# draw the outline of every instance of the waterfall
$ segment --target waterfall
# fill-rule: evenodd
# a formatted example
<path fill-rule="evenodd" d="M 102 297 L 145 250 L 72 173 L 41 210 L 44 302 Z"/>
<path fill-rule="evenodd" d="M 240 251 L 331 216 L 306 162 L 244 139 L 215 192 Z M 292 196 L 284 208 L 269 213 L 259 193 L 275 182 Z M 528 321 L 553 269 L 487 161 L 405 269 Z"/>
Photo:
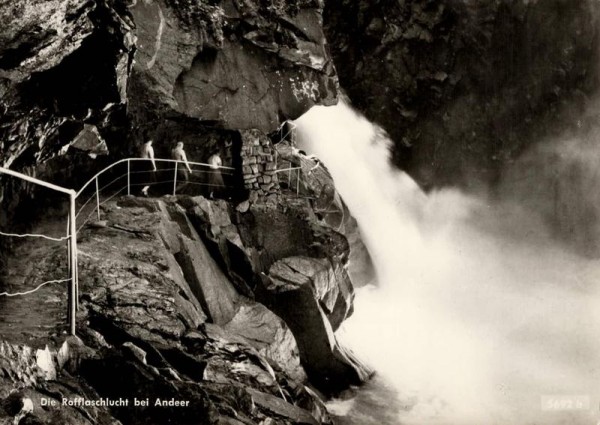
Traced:
<path fill-rule="evenodd" d="M 377 285 L 359 289 L 355 304 L 355 313 L 338 333 L 338 337 L 375 368 L 380 378 L 393 387 L 396 400 L 388 406 L 393 410 L 389 424 L 463 424 L 595 423 L 599 418 L 600 380 L 600 266 L 597 261 L 581 258 L 555 243 L 537 217 L 515 204 L 471 197 L 456 190 L 446 190 L 424 194 L 410 177 L 389 164 L 389 142 L 384 132 L 342 103 L 334 107 L 315 107 L 297 120 L 298 142 L 303 150 L 317 155 L 329 169 L 339 192 L 357 221 L 377 273 Z M 383 420 L 368 422 L 363 409 L 361 418 L 349 423 L 364 425 Z M 571 408 L 556 403 L 570 399 L 579 403 Z M 360 393 L 352 403 L 359 403 Z"/>

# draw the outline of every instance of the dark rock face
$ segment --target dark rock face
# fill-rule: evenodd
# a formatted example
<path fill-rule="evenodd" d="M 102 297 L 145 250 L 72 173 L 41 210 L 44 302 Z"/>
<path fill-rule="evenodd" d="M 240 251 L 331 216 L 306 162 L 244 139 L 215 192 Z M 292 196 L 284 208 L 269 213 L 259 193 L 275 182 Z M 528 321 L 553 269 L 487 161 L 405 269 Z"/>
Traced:
<path fill-rule="evenodd" d="M 111 122 L 124 114 L 122 106 L 126 100 L 127 81 L 129 58 L 133 47 L 131 30 L 133 26 L 124 9 L 109 2 L 83 2 L 75 1 L 61 2 L 32 2 L 4 3 L 0 8 L 0 15 L 7 24 L 3 27 L 0 69 L 1 78 L 0 89 L 3 114 L 0 135 L 4 143 L 0 148 L 0 163 L 15 168 L 42 163 L 65 150 L 81 129 L 83 122 L 95 125 L 107 136 L 110 132 Z"/>
<path fill-rule="evenodd" d="M 321 309 L 327 316 L 333 331 L 337 330 L 342 322 L 349 314 L 354 296 L 353 288 L 345 269 L 339 265 L 335 266 L 327 259 L 319 259 L 308 257 L 288 257 L 274 263 L 268 271 L 272 281 L 267 289 L 272 292 L 277 293 L 297 290 L 304 286 L 310 286 L 313 293 L 312 298 L 317 300 Z"/>
<path fill-rule="evenodd" d="M 368 378 L 368 371 L 338 345 L 332 331 L 351 313 L 353 290 L 345 269 L 349 250 L 345 237 L 314 219 L 309 202 L 287 203 L 281 195 L 275 171 L 274 151 L 267 134 L 277 130 L 282 120 L 298 117 L 313 105 L 337 102 L 337 78 L 329 57 L 322 29 L 322 1 L 276 2 L 224 0 L 215 2 L 140 0 L 126 3 L 117 0 L 21 2 L 19 5 L 0 5 L 0 17 L 6 18 L 7 26 L 0 30 L 0 164 L 71 187 L 101 165 L 90 164 L 90 157 L 109 152 L 114 157 L 137 154 L 136 143 L 153 137 L 158 158 L 169 156 L 173 141 L 183 140 L 191 160 L 206 160 L 207 154 L 218 148 L 225 164 L 237 167 L 238 174 L 248 164 L 263 195 L 247 201 L 245 208 L 203 198 L 164 198 L 159 201 L 127 197 L 103 205 L 103 221 L 78 232 L 81 309 L 78 316 L 78 340 L 36 353 L 35 367 L 25 346 L 23 365 L 6 359 L 12 359 L 14 352 L 0 352 L 0 361 L 9 363 L 0 377 L 0 396 L 8 408 L 0 413 L 2 420 L 27 407 L 27 394 L 9 395 L 10 387 L 24 380 L 37 407 L 44 380 L 55 379 L 70 390 L 50 389 L 47 396 L 58 401 L 61 394 L 91 398 L 151 399 L 149 405 L 134 409 L 119 405 L 107 409 L 64 409 L 60 421 L 68 423 L 332 423 L 319 396 L 307 385 L 313 385 L 329 395 Z M 310 282 L 302 285 L 301 302 L 310 305 L 310 320 L 303 325 L 296 317 L 292 326 L 277 313 L 264 278 L 275 262 L 288 260 L 301 267 Z M 242 163 L 241 149 L 256 136 L 264 142 L 250 156 L 268 162 L 256 172 L 251 168 L 259 165 Z M 156 398 L 187 400 L 193 408 L 156 407 Z M 323 330 L 318 336 L 324 362 L 306 342 L 311 329 Z M 30 421 L 47 421 L 47 415 L 36 410 L 23 413 Z M 4 192 L 10 202 L 25 192 L 19 186 Z M 227 176 L 243 184 L 243 175 Z M 306 374 L 311 362 L 322 362 Z"/>
<path fill-rule="evenodd" d="M 180 264 L 186 277 L 196 297 L 200 301 L 212 322 L 218 324 L 224 324 L 230 321 L 234 317 L 236 310 L 236 306 L 239 296 L 233 286 L 223 274 L 206 249 L 203 243 L 199 240 L 190 240 L 182 239 L 182 248 Z"/>
<path fill-rule="evenodd" d="M 70 187 L 83 183 L 88 170 L 98 169 L 103 165 L 90 163 L 88 155 L 70 147 L 74 142 L 81 143 L 81 131 L 93 125 L 113 156 L 137 156 L 139 142 L 153 137 L 157 157 L 168 157 L 175 141 L 185 141 L 190 160 L 205 161 L 215 148 L 226 154 L 233 144 L 238 151 L 241 145 L 239 129 L 253 129 L 266 133 L 274 131 L 284 119 L 297 117 L 315 104 L 334 104 L 337 100 L 337 77 L 327 53 L 321 22 L 322 3 L 314 1 L 266 3 L 255 1 L 188 2 L 173 0 L 134 1 L 98 0 L 87 2 L 74 0 L 65 2 L 56 1 L 4 3 L 0 6 L 0 15 L 5 23 L 0 34 L 0 164 Z M 22 203 L 25 191 L 22 185 L 0 193 L 9 202 Z M 4 189 L 13 184 L 1 178 L 0 186 Z"/>
<path fill-rule="evenodd" d="M 331 265 L 315 260 L 299 257 L 291 257 L 274 263 L 269 270 L 268 277 L 264 277 L 264 286 L 270 300 L 268 305 L 288 323 L 298 342 L 302 360 L 309 377 L 318 387 L 331 393 L 336 393 L 352 385 L 357 385 L 369 378 L 371 371 L 346 353 L 337 345 L 332 326 L 340 325 L 336 320 L 331 324 L 332 319 L 326 315 L 326 311 L 336 306 L 337 302 L 327 302 L 332 299 L 341 300 L 344 305 L 349 306 L 352 300 L 344 299 L 352 293 L 347 286 L 340 289 L 346 293 L 340 294 L 337 284 L 333 292 L 330 283 Z"/>
<path fill-rule="evenodd" d="M 18 1 L 0 4 L 0 16 L 3 26 L 0 30 L 0 165 L 68 187 L 78 187 L 111 159 L 139 155 L 140 141 L 153 138 L 157 157 L 169 158 L 175 141 L 184 141 L 189 159 L 204 162 L 217 148 L 225 165 L 239 166 L 232 161 L 232 151 L 241 149 L 240 129 L 251 129 L 265 134 L 274 131 L 284 119 L 298 117 L 315 104 L 334 104 L 337 100 L 337 77 L 329 57 L 322 29 L 322 2 L 314 1 L 264 3 L 260 1 L 191 2 L 175 0 L 128 1 L 110 0 L 77 1 Z M 15 209 L 35 197 L 35 188 L 0 175 L 0 198 L 7 207 L 0 210 L 0 226 L 4 226 L 20 214 Z M 80 150 L 83 131 L 94 127 L 106 144 Z M 107 149 L 112 157 L 94 162 L 89 155 L 105 154 Z"/>
<path fill-rule="evenodd" d="M 0 423 L 7 424 L 71 423 L 76 424 L 119 424 L 105 407 L 91 407 L 87 408 L 48 406 L 44 409 L 40 407 L 43 398 L 47 400 L 49 396 L 70 398 L 83 397 L 90 399 L 100 398 L 98 393 L 88 386 L 84 385 L 77 379 L 70 376 L 67 370 L 72 370 L 66 365 L 78 360 L 82 353 L 77 349 L 83 345 L 78 338 L 69 338 L 58 350 L 32 350 L 30 347 L 0 342 L 0 362 L 2 369 L 0 376 Z M 57 369 L 65 367 L 59 383 L 57 379 Z"/>
<path fill-rule="evenodd" d="M 253 423 L 332 424 L 321 398 L 308 386 L 313 385 L 325 394 L 334 394 L 369 378 L 370 370 L 336 342 L 333 330 L 351 311 L 353 289 L 345 269 L 349 249 L 344 237 L 311 218 L 308 206 L 283 203 L 277 206 L 255 203 L 242 213 L 225 201 L 211 201 L 201 197 L 165 197 L 157 199 L 126 197 L 102 205 L 102 221 L 81 229 L 78 235 L 81 308 L 77 318 L 79 338 L 69 338 L 64 343 L 59 336 L 43 349 L 36 350 L 0 341 L 0 399 L 11 411 L 0 411 L 0 419 L 21 414 L 32 420 L 45 421 L 50 413 L 39 408 L 41 396 L 60 402 L 62 394 L 68 398 L 128 400 L 129 405 L 95 407 L 51 408 L 52 417 L 67 423 L 114 424 L 116 420 L 132 424 L 155 423 Z M 267 227 L 276 219 L 280 224 L 295 217 L 289 233 L 281 239 L 265 239 Z M 187 406 L 157 405 L 157 399 L 186 401 Z M 12 396 L 9 391 L 20 381 L 27 391 Z M 33 400 L 34 410 L 19 413 L 27 398 Z M 132 406 L 134 399 L 148 401 L 145 405 Z M 47 380 L 57 381 L 48 387 Z"/>
<path fill-rule="evenodd" d="M 82 122 L 97 125 L 105 137 L 120 135 L 121 139 L 132 127 L 134 139 L 157 133 L 157 125 L 176 116 L 194 122 L 218 123 L 221 127 L 235 130 L 254 128 L 267 132 L 274 130 L 282 119 L 297 117 L 314 104 L 332 104 L 337 98 L 335 73 L 329 59 L 321 26 L 321 5 L 317 2 L 305 1 L 291 5 L 284 2 L 267 7 L 260 2 L 242 2 L 226 1 L 209 4 L 174 1 L 140 1 L 127 5 L 114 1 L 85 2 L 73 0 L 66 2 L 57 1 L 6 3 L 0 7 L 0 16 L 6 24 L 0 32 L 0 90 L 3 112 L 1 163 L 8 166 L 30 148 L 31 156 L 22 159 L 24 165 L 36 164 L 52 157 L 74 137 L 63 126 L 70 123 Z M 117 150 L 128 151 L 122 140 L 108 141 Z M 129 103 L 131 124 L 127 124 L 122 106 Z M 35 147 L 31 140 L 41 141 Z"/>
<path fill-rule="evenodd" d="M 248 303 L 240 306 L 235 316 L 227 323 L 223 327 L 228 333 L 236 335 L 259 352 L 263 356 L 273 361 L 277 368 L 284 371 L 297 382 L 306 382 L 306 375 L 299 361 L 299 354 L 294 336 L 289 330 L 285 322 L 260 303 Z"/>
<path fill-rule="evenodd" d="M 285 197 L 277 208 L 254 203 L 246 212 L 234 214 L 228 211 L 224 202 L 213 203 L 199 197 L 183 201 L 194 223 L 194 216 L 211 220 L 198 227 L 201 234 L 213 248 L 215 255 L 220 258 L 239 291 L 261 302 L 286 322 L 297 341 L 301 361 L 312 383 L 327 394 L 334 394 L 351 385 L 357 385 L 369 378 L 371 371 L 339 346 L 333 333 L 352 312 L 354 289 L 346 270 L 349 253 L 349 245 L 345 238 L 327 226 L 317 224 L 309 205 L 296 205 Z"/>
<path fill-rule="evenodd" d="M 577 109 L 596 85 L 598 42 L 597 31 L 598 3 L 590 0 L 508 1 L 433 2 L 425 0 L 391 1 L 386 0 L 374 1 L 335 0 L 327 3 L 325 14 L 326 31 L 341 82 L 355 106 L 388 131 L 395 142 L 395 162 L 405 168 L 424 186 L 451 184 L 475 186 L 480 182 L 494 182 L 503 166 L 534 142 L 564 126 L 574 125 L 573 108 Z"/>
<path fill-rule="evenodd" d="M 81 45 L 83 39 L 92 33 L 93 25 L 88 15 L 94 4 L 81 0 L 62 2 L 49 0 L 35 3 L 21 2 L 4 3 L 0 12 L 0 18 L 5 24 L 0 31 L 0 38 L 2 46 L 0 64 L 1 68 L 0 75 L 4 78 L 16 81 L 26 80 L 34 72 L 40 72 L 52 68 Z M 70 34 L 70 37 L 63 37 L 63 33 Z"/>
<path fill-rule="evenodd" d="M 268 5 L 254 1 L 246 2 L 230 1 L 214 2 L 210 4 L 170 1 L 138 2 L 129 9 L 137 26 L 135 33 L 138 37 L 136 59 L 132 77 L 132 88 L 129 95 L 133 128 L 155 133 L 156 118 L 191 120 L 230 129 L 256 129 L 266 132 L 273 131 L 284 118 L 296 118 L 315 104 L 332 104 L 337 100 L 336 77 L 325 48 L 325 40 L 321 26 L 321 6 L 316 2 L 305 1 L 291 5 L 285 2 Z M 151 126 L 147 118 L 153 118 Z"/>

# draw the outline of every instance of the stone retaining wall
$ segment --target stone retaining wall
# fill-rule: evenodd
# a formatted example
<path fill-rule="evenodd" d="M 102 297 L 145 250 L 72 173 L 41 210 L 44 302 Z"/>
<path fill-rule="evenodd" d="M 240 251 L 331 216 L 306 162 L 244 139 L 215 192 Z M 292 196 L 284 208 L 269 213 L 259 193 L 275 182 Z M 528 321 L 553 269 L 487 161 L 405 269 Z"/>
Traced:
<path fill-rule="evenodd" d="M 249 201 L 254 202 L 262 200 L 273 204 L 277 203 L 280 192 L 278 177 L 276 173 L 277 166 L 274 146 L 268 136 L 258 130 L 253 129 L 241 131 L 242 143 L 241 153 L 242 161 L 242 171 L 245 188 L 250 191 Z"/>

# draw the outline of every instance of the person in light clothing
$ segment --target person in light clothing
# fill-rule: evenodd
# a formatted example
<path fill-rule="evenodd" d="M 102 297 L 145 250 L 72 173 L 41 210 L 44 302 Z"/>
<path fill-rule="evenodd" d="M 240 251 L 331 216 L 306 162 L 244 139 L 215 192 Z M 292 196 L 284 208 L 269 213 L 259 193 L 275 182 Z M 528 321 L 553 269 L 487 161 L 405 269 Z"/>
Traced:
<path fill-rule="evenodd" d="M 190 178 L 190 174 L 193 173 L 191 168 L 188 162 L 187 156 L 183 148 L 184 146 L 183 142 L 178 141 L 175 148 L 171 150 L 172 159 L 179 161 L 183 161 L 177 164 L 178 173 L 177 171 L 177 177 L 180 182 L 176 188 L 176 192 L 188 185 Z"/>
<path fill-rule="evenodd" d="M 221 195 L 224 187 L 224 181 L 221 172 L 222 161 L 218 153 L 218 151 L 214 151 L 212 155 L 208 158 L 208 163 L 210 167 L 208 179 L 209 191 L 209 197 L 212 199 L 215 195 Z"/>
<path fill-rule="evenodd" d="M 142 146 L 140 152 L 140 157 L 144 159 L 149 159 L 149 161 L 142 161 L 142 165 L 141 169 L 142 171 L 141 176 L 143 184 L 145 184 L 141 191 L 142 195 L 148 197 L 148 191 L 151 185 L 156 183 L 156 170 L 157 170 L 154 157 L 154 151 L 152 146 L 153 140 L 149 139 Z"/>

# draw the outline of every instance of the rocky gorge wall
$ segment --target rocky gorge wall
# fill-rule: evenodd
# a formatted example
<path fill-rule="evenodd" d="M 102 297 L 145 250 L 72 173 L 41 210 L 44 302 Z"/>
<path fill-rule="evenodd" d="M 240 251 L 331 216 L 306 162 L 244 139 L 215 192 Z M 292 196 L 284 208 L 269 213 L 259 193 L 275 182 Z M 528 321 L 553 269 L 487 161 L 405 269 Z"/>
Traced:
<path fill-rule="evenodd" d="M 0 163 L 61 183 L 75 184 L 87 171 L 98 168 L 86 153 L 112 152 L 113 157 L 135 156 L 142 139 L 154 138 L 157 155 L 168 157 L 175 141 L 184 141 L 193 160 L 205 161 L 213 149 L 240 143 L 240 131 L 273 132 L 285 119 L 296 118 L 315 104 L 334 104 L 338 95 L 338 77 L 355 106 L 387 131 L 395 142 L 394 160 L 426 188 L 449 185 L 485 190 L 501 181 L 504 170 L 530 146 L 576 127 L 597 86 L 598 30 L 598 5 L 594 0 L 500 1 L 379 1 L 342 0 L 289 2 L 229 1 L 191 3 L 172 0 L 65 2 L 49 1 L 1 5 L 0 14 L 7 23 L 0 34 L 0 109 L 2 113 Z M 85 125 L 94 127 L 106 144 L 78 149 L 75 142 Z M 10 199 L 25 191 L 17 187 L 4 191 Z"/>
<path fill-rule="evenodd" d="M 506 168 L 530 146 L 576 127 L 597 86 L 598 30 L 598 5 L 594 0 L 500 1 L 376 1 L 342 0 L 289 2 L 227 1 L 194 3 L 162 0 L 126 1 L 109 0 L 56 2 L 2 4 L 0 14 L 8 24 L 0 32 L 0 108 L 2 112 L 0 163 L 58 182 L 73 184 L 89 169 L 97 168 L 87 155 L 111 151 L 114 156 L 135 155 L 142 140 L 153 137 L 157 155 L 168 157 L 175 141 L 184 141 L 194 160 L 205 161 L 214 148 L 239 143 L 241 131 L 259 131 L 263 136 L 275 130 L 285 119 L 298 117 L 313 104 L 333 104 L 338 97 L 338 77 L 355 106 L 387 131 L 395 142 L 395 162 L 407 171 L 424 187 L 455 185 L 477 189 L 497 184 Z M 105 142 L 78 149 L 75 142 L 85 125 L 94 127 Z M 10 199 L 24 192 L 18 187 L 4 191 Z"/>
<path fill-rule="evenodd" d="M 392 1 L 331 0 L 327 2 L 324 14 L 325 30 L 341 85 L 355 107 L 384 129 L 393 141 L 393 161 L 426 189 L 457 187 L 473 194 L 520 205 L 544 221 L 551 235 L 584 255 L 599 256 L 600 206 L 591 187 L 597 184 L 597 145 L 599 53 L 599 3 L 592 0 L 564 0 L 434 1 L 422 0 Z"/>
<path fill-rule="evenodd" d="M 2 114 L 0 164 L 70 187 L 76 187 L 98 169 L 117 158 L 136 155 L 141 142 L 152 137 L 157 157 L 168 157 L 175 141 L 183 141 L 190 160 L 204 161 L 217 149 L 226 165 L 235 167 L 248 199 L 242 203 L 190 198 L 141 201 L 131 197 L 104 205 L 101 222 L 79 231 L 81 302 L 77 337 L 63 341 L 61 319 L 46 340 L 45 362 L 19 338 L 3 343 L 0 391 L 2 420 L 46 421 L 50 423 L 160 423 L 331 423 L 321 399 L 367 379 L 371 372 L 336 342 L 333 332 L 352 311 L 353 287 L 346 270 L 350 247 L 343 236 L 317 220 L 308 200 L 290 200 L 281 193 L 276 174 L 275 150 L 269 136 L 284 120 L 296 118 L 315 104 L 331 104 L 337 101 L 337 78 L 327 52 L 321 21 L 322 3 L 313 1 L 294 2 L 230 1 L 215 2 L 98 0 L 90 2 L 24 2 L 0 5 L 0 17 L 11 24 L 1 30 L 0 66 Z M 56 408 L 62 397 L 91 399 L 174 398 L 186 400 L 194 407 L 186 409 L 167 407 Z M 25 187 L 3 180 L 3 205 L 24 205 Z M 16 207 L 4 211 L 2 226 L 14 226 Z M 58 312 L 64 299 L 52 296 Z M 42 399 L 54 400 L 41 409 Z"/>
<path fill-rule="evenodd" d="M 102 220 L 82 229 L 78 235 L 81 308 L 77 318 L 77 337 L 64 338 L 59 330 L 65 325 L 47 326 L 54 336 L 35 341 L 40 350 L 22 344 L 22 338 L 4 336 L 0 346 L 0 417 L 61 423 L 109 423 L 298 424 L 332 424 L 322 399 L 366 380 L 372 372 L 338 344 L 333 332 L 352 311 L 354 291 L 346 270 L 350 248 L 344 236 L 316 220 L 308 201 L 282 198 L 277 206 L 257 203 L 240 210 L 225 201 L 186 196 L 149 199 L 127 196 L 102 206 Z M 61 406 L 62 399 L 79 399 L 129 400 L 129 405 L 101 407 Z M 155 404 L 157 399 L 187 402 L 185 406 Z M 151 400 L 151 404 L 132 406 L 134 400 Z"/>
<path fill-rule="evenodd" d="M 113 158 L 136 155 L 142 141 L 153 137 L 157 156 L 168 157 L 175 142 L 184 141 L 193 160 L 205 161 L 213 149 L 239 141 L 238 130 L 254 130 L 264 134 L 274 131 L 286 119 L 297 118 L 314 104 L 333 104 L 337 98 L 337 78 L 327 51 L 321 23 L 322 4 L 314 1 L 268 3 L 251 1 L 193 2 L 160 0 L 126 1 L 109 0 L 64 2 L 47 0 L 42 2 L 7 3 L 0 6 L 0 16 L 7 24 L 0 34 L 0 106 L 3 115 L 0 130 L 0 164 L 20 170 L 33 166 L 32 172 L 46 179 L 72 187 L 81 182 L 85 169 L 96 168 L 86 155 L 111 152 Z M 77 149 L 75 142 L 84 125 L 93 126 L 106 144 L 102 149 L 91 148 Z"/>
<path fill-rule="evenodd" d="M 61 344 L 46 356 L 58 371 L 48 377 L 31 347 L 9 342 L 0 345 L 2 420 L 24 411 L 27 397 L 39 407 L 42 397 L 178 397 L 194 401 L 196 410 L 128 409 L 38 409 L 32 416 L 51 423 L 144 423 L 156 418 L 166 421 L 236 424 L 330 423 L 321 399 L 367 379 L 370 371 L 335 341 L 334 332 L 352 312 L 353 288 L 348 273 L 350 255 L 360 264 L 359 275 L 368 269 L 368 255 L 349 252 L 349 244 L 360 246 L 358 231 L 323 166 L 313 173 L 314 163 L 284 143 L 274 145 L 270 138 L 284 120 L 297 118 L 315 104 L 335 104 L 339 95 L 338 78 L 355 105 L 388 131 L 396 143 L 395 160 L 426 187 L 453 184 L 470 187 L 497 182 L 502 170 L 528 146 L 564 125 L 578 127 L 577 112 L 596 87 L 597 5 L 593 0 L 411 1 L 311 0 L 297 1 L 228 0 L 216 1 L 157 0 L 27 1 L 1 3 L 0 56 L 0 164 L 73 188 L 113 159 L 138 155 L 139 143 L 152 137 L 157 156 L 168 157 L 175 141 L 184 141 L 190 160 L 205 161 L 215 149 L 238 173 L 236 182 L 248 192 L 234 202 L 208 200 L 202 197 L 150 200 L 127 198 L 106 205 L 102 221 L 81 234 L 82 311 L 79 318 L 80 339 Z M 0 226 L 13 225 L 17 207 L 34 205 L 39 199 L 29 187 L 2 180 Z M 275 174 L 277 156 L 300 168 L 298 177 Z M 563 191 L 570 190 L 552 175 L 547 178 Z M 296 184 L 304 199 L 288 195 Z M 586 210 L 584 220 L 596 215 Z"/>
<path fill-rule="evenodd" d="M 453 185 L 474 189 L 497 183 L 504 169 L 528 147 L 568 129 L 575 128 L 582 112 L 598 86 L 599 16 L 598 3 L 592 0 L 569 0 L 433 1 L 425 0 L 391 1 L 332 0 L 327 2 L 324 15 L 326 33 L 341 84 L 355 106 L 371 120 L 381 125 L 395 141 L 394 161 L 426 188 Z"/>
<path fill-rule="evenodd" d="M 337 98 L 337 77 L 327 51 L 322 26 L 322 5 L 319 1 L 284 2 L 241 1 L 195 2 L 163 0 L 126 1 L 122 0 L 67 1 L 46 0 L 3 3 L 0 7 L 0 18 L 5 24 L 0 33 L 0 165 L 68 187 L 78 188 L 95 172 L 116 159 L 138 155 L 141 142 L 153 137 L 157 157 L 169 158 L 176 141 L 184 141 L 190 160 L 205 162 L 215 149 L 220 151 L 226 165 L 242 168 L 232 150 L 241 149 L 241 131 L 254 131 L 264 138 L 285 120 L 298 117 L 314 104 L 333 104 Z M 31 218 L 26 212 L 48 195 L 35 197 L 35 188 L 0 176 L 0 198 L 3 204 L 0 226 L 15 226 L 15 217 L 22 217 L 27 224 Z M 94 143 L 78 143 L 88 128 L 98 136 Z"/>

